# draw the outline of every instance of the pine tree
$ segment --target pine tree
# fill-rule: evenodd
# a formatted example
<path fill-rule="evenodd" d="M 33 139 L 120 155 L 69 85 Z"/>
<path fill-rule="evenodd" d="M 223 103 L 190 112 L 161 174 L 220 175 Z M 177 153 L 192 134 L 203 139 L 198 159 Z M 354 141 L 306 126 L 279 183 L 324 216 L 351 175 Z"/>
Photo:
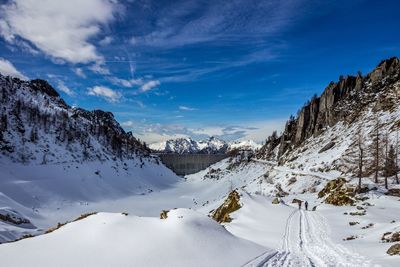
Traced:
<path fill-rule="evenodd" d="M 3 114 L 1 117 L 0 126 L 0 131 L 6 131 L 8 127 L 8 123 L 7 114 Z"/>
<path fill-rule="evenodd" d="M 36 127 L 33 127 L 31 130 L 30 136 L 30 140 L 32 143 L 36 143 L 38 139 L 38 135 Z"/>
<path fill-rule="evenodd" d="M 358 148 L 358 179 L 359 177 L 358 186 L 358 190 L 361 191 L 362 185 L 363 168 L 364 160 L 364 149 L 363 134 L 362 129 L 360 129 L 357 142 Z"/>
<path fill-rule="evenodd" d="M 0 142 L 4 141 L 4 133 L 7 129 L 7 116 L 6 114 L 2 114 L 0 118 Z"/>
<path fill-rule="evenodd" d="M 376 116 L 375 121 L 375 126 L 372 133 L 372 143 L 370 149 L 372 157 L 371 168 L 374 172 L 374 179 L 375 183 L 379 183 L 378 179 L 379 173 L 381 169 L 381 165 L 380 163 L 382 151 L 381 144 L 382 139 L 380 129 L 381 131 L 381 124 L 378 116 Z"/>
<path fill-rule="evenodd" d="M 399 144 L 399 134 L 397 129 L 396 131 L 396 135 L 395 152 L 395 173 L 396 183 L 399 184 L 400 184 L 398 172 L 399 171 L 398 158 L 398 154 L 399 150 L 398 152 Z"/>
<path fill-rule="evenodd" d="M 386 151 L 385 156 L 386 156 L 385 160 L 384 173 L 383 172 L 385 179 L 385 188 L 388 189 L 388 178 L 396 174 L 396 156 L 394 147 L 392 144 L 388 149 L 388 143 L 389 142 L 385 143 L 386 147 Z"/>

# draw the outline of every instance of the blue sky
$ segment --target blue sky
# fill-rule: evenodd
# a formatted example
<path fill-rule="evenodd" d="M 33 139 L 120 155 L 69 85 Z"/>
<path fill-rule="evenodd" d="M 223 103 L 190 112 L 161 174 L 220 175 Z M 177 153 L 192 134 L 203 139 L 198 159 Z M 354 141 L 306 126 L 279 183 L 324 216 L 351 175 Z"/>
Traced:
<path fill-rule="evenodd" d="M 112 111 L 126 130 L 131 130 L 142 139 L 150 143 L 174 137 L 191 136 L 198 139 L 213 135 L 229 140 L 238 138 L 262 141 L 274 129 L 281 129 L 288 116 L 295 113 L 314 93 L 320 93 L 331 80 L 336 81 L 340 75 L 354 74 L 359 70 L 366 74 L 383 59 L 400 54 L 400 21 L 398 1 L 379 1 L 357 0 L 349 1 L 277 0 L 254 1 L 250 0 L 232 1 L 170 1 L 64 0 L 20 0 L 0 1 L 0 72 L 27 78 L 42 78 L 49 81 L 69 104 L 89 109 L 101 109 Z"/>

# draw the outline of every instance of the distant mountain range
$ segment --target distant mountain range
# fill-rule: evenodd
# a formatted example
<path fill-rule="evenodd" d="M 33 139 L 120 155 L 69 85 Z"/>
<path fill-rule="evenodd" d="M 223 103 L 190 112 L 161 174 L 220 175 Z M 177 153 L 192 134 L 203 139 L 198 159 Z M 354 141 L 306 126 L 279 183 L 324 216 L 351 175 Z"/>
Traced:
<path fill-rule="evenodd" d="M 246 150 L 256 150 L 262 146 L 251 140 L 237 141 L 227 142 L 223 140 L 217 138 L 213 136 L 208 139 L 199 141 L 194 140 L 190 138 L 181 138 L 173 139 L 162 142 L 149 145 L 149 148 L 153 151 L 163 153 L 191 154 L 197 153 L 200 154 L 224 154 L 235 149 Z"/>

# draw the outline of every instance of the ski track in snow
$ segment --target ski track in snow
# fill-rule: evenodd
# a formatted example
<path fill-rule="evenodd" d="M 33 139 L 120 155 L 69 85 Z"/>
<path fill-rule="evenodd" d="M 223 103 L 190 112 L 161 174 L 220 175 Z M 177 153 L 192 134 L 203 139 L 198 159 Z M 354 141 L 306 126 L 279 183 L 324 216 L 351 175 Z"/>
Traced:
<path fill-rule="evenodd" d="M 370 262 L 358 254 L 350 251 L 344 247 L 333 242 L 329 237 L 329 229 L 324 217 L 317 212 L 294 209 L 287 218 L 285 230 L 282 240 L 281 250 L 274 253 L 267 252 L 253 259 L 244 265 L 244 267 L 275 267 L 279 266 L 286 267 L 292 266 L 313 267 L 337 266 L 344 267 L 353 267 L 358 266 L 362 267 L 371 266 Z"/>

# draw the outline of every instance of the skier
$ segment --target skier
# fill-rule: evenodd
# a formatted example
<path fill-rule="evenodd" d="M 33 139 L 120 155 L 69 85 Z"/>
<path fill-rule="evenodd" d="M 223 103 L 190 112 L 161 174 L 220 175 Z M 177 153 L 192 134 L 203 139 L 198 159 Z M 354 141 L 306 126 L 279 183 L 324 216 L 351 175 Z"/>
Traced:
<path fill-rule="evenodd" d="M 306 200 L 305 205 L 305 209 L 308 210 L 308 202 Z"/>
<path fill-rule="evenodd" d="M 299 199 L 298 204 L 300 210 L 301 208 L 302 201 L 300 201 Z"/>

